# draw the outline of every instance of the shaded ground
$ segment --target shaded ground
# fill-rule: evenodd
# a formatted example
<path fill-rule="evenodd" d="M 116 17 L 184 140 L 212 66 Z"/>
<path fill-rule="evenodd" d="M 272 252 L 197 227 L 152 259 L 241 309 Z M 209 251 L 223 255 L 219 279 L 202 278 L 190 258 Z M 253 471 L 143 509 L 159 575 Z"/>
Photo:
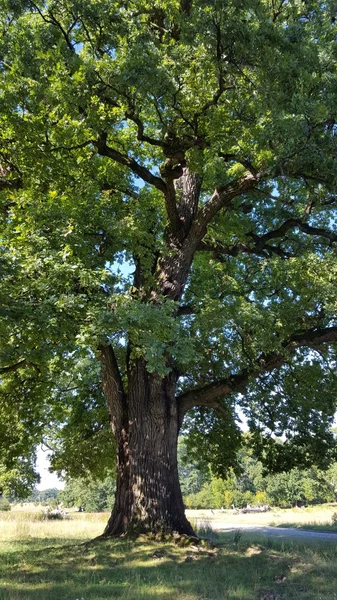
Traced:
<path fill-rule="evenodd" d="M 237 536 L 234 532 L 218 534 L 218 549 L 212 552 L 194 547 L 178 547 L 172 543 L 152 543 L 140 540 L 133 542 L 114 540 L 62 547 L 47 547 L 52 540 L 45 540 L 46 547 L 33 539 L 23 541 L 3 543 L 0 547 L 0 600 L 99 600 L 116 598 L 123 600 L 221 600 L 337 600 L 337 549 L 335 544 L 318 544 L 268 539 L 265 544 L 257 544 L 254 533 Z"/>

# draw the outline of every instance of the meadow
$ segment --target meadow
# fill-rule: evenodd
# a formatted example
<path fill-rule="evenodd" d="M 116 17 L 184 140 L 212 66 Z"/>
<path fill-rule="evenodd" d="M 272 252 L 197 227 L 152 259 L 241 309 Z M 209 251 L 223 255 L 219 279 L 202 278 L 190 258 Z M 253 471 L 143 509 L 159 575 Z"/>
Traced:
<path fill-rule="evenodd" d="M 295 508 L 282 509 L 277 507 L 270 511 L 258 513 L 243 513 L 239 511 L 227 510 L 223 511 L 215 510 L 187 510 L 186 513 L 189 519 L 198 525 L 198 523 L 209 522 L 210 524 L 221 521 L 223 525 L 238 525 L 242 526 L 246 525 L 291 527 L 315 530 L 319 530 L 337 532 L 337 504 L 329 503 L 319 505 L 300 508 Z"/>
<path fill-rule="evenodd" d="M 29 512 L 23 507 L 19 510 L 0 514 L 0 600 L 101 600 L 111 598 L 127 600 L 266 600 L 337 600 L 337 545 L 335 541 L 315 543 L 284 540 L 237 530 L 220 534 L 212 531 L 211 522 L 220 515 L 207 511 L 190 511 L 189 515 L 213 542 L 215 547 L 182 545 L 185 540 L 160 542 L 143 538 L 133 541 L 124 540 L 90 541 L 102 532 L 108 514 L 70 514 L 63 520 L 41 520 L 41 511 Z M 327 528 L 331 525 L 336 506 L 312 508 L 251 515 L 236 515 L 238 522 L 269 524 L 294 522 L 303 527 L 305 521 Z M 233 522 L 233 513 L 221 513 L 221 520 Z"/>

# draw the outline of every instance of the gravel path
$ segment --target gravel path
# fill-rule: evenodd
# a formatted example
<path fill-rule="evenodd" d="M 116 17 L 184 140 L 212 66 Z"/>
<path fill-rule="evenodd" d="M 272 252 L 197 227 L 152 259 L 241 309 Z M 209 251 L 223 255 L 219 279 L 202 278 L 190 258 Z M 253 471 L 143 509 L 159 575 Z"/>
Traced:
<path fill-rule="evenodd" d="M 290 528 L 267 526 L 260 526 L 244 524 L 226 523 L 216 520 L 212 521 L 212 528 L 218 531 L 227 531 L 227 532 L 240 530 L 255 533 L 264 534 L 267 536 L 271 536 L 280 538 L 295 538 L 317 540 L 323 540 L 337 543 L 337 533 L 322 532 L 305 530 L 294 528 Z"/>

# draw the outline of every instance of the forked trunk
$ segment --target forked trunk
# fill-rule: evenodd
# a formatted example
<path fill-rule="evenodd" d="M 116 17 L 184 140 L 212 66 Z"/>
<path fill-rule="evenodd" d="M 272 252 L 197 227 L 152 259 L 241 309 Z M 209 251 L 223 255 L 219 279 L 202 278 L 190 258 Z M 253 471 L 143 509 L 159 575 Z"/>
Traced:
<path fill-rule="evenodd" d="M 104 533 L 107 537 L 127 534 L 153 532 L 176 532 L 194 535 L 192 527 L 186 519 L 178 476 L 177 459 L 177 447 L 178 425 L 175 395 L 176 376 L 172 373 L 164 378 L 147 372 L 144 360 L 140 360 L 133 364 L 129 374 L 128 393 L 125 402 L 122 422 L 115 432 L 118 451 L 117 482 L 115 505 Z"/>

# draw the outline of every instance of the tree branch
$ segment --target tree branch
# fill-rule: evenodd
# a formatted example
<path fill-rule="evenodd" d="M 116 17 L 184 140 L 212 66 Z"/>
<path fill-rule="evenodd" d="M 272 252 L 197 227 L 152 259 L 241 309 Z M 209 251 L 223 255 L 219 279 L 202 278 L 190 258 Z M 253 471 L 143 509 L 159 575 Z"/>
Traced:
<path fill-rule="evenodd" d="M 199 111 L 194 114 L 193 119 L 194 130 L 196 134 L 198 130 L 198 120 L 200 117 L 205 116 L 209 108 L 217 106 L 220 99 L 224 92 L 235 88 L 234 84 L 226 87 L 225 86 L 224 76 L 223 71 L 222 62 L 223 49 L 221 39 L 221 28 L 219 23 L 214 23 L 216 31 L 216 59 L 218 71 L 218 88 L 211 99 L 204 104 Z"/>
<path fill-rule="evenodd" d="M 186 316 L 195 314 L 197 309 L 195 305 L 189 304 L 191 305 L 180 305 L 177 310 L 176 315 L 178 317 L 182 316 Z"/>
<path fill-rule="evenodd" d="M 47 12 L 48 16 L 42 12 L 40 8 L 31 0 L 30 0 L 30 4 L 38 13 L 44 22 L 54 25 L 61 33 L 66 43 L 68 48 L 73 52 L 75 52 L 74 47 L 70 39 L 69 34 L 75 25 L 72 25 L 68 31 L 65 30 L 59 21 L 58 21 L 50 10 Z"/>
<path fill-rule="evenodd" d="M 108 146 L 107 143 L 107 135 L 104 131 L 95 143 L 100 155 L 108 157 L 122 165 L 130 169 L 133 173 L 165 194 L 167 189 L 165 182 L 161 178 L 154 175 L 146 168 L 138 163 L 133 159 Z"/>
<path fill-rule="evenodd" d="M 122 193 L 123 195 L 131 197 L 137 199 L 139 196 L 135 191 L 130 188 L 126 188 L 114 186 L 105 180 L 100 186 L 101 191 L 107 191 L 113 193 Z"/>
<path fill-rule="evenodd" d="M 93 140 L 87 140 L 87 141 L 77 144 L 73 146 L 52 146 L 48 147 L 48 145 L 48 141 L 43 144 L 49 148 L 48 149 L 48 151 L 53 152 L 59 151 L 61 150 L 70 151 L 84 148 L 88 146 L 95 146 L 97 141 Z"/>
<path fill-rule="evenodd" d="M 149 170 L 138 163 L 133 159 L 113 149 L 107 145 L 107 133 L 102 133 L 96 143 L 98 151 L 101 155 L 106 156 L 127 167 L 136 175 L 159 190 L 164 194 L 166 210 L 169 222 L 169 232 L 175 237 L 179 239 L 183 236 L 183 224 L 179 216 L 176 201 L 176 192 L 174 184 L 174 178 L 183 172 L 183 168 L 179 165 L 169 170 L 169 176 L 166 177 L 166 181 L 159 177 L 152 174 Z M 168 169 L 167 163 L 170 161 L 165 161 L 166 169 Z"/>
<path fill-rule="evenodd" d="M 304 233 L 311 235 L 318 236 L 326 238 L 332 243 L 337 241 L 337 235 L 330 231 L 322 228 L 313 227 L 304 222 L 297 219 L 287 219 L 280 227 L 265 234 L 261 236 L 257 236 L 256 234 L 252 233 L 248 234 L 255 240 L 257 249 L 263 249 L 266 242 L 272 239 L 280 238 L 284 237 L 285 233 L 290 229 L 296 228 L 300 229 Z"/>
<path fill-rule="evenodd" d="M 281 351 L 268 354 L 261 354 L 252 369 L 243 369 L 240 373 L 232 375 L 203 387 L 188 391 L 178 396 L 177 400 L 180 418 L 182 420 L 187 411 L 194 407 L 201 406 L 205 406 L 211 408 L 219 408 L 221 398 L 232 393 L 245 393 L 250 379 L 259 377 L 262 373 L 281 367 L 285 362 L 289 354 L 293 354 L 298 347 L 308 347 L 314 349 L 318 349 L 322 344 L 337 342 L 337 326 L 325 328 L 314 328 L 304 331 L 297 331 L 287 340 L 283 342 Z"/>
<path fill-rule="evenodd" d="M 273 172 L 273 177 L 280 177 L 286 176 L 293 179 L 299 179 L 303 180 L 312 181 L 316 183 L 324 184 L 328 184 L 329 180 L 323 177 L 318 174 L 316 175 L 312 173 L 306 173 L 303 171 L 297 171 L 293 170 L 285 164 L 281 164 L 283 165 L 276 166 Z M 291 155 L 294 156 L 300 152 L 299 150 Z M 305 147 L 300 149 L 302 150 L 306 147 Z M 286 161 L 289 157 L 286 157 Z"/>
<path fill-rule="evenodd" d="M 28 364 L 26 359 L 23 359 L 18 362 L 12 365 L 0 368 L 0 375 L 6 374 L 9 373 L 14 372 L 20 368 L 25 366 Z"/>
<path fill-rule="evenodd" d="M 125 395 L 122 378 L 120 372 L 115 354 L 111 344 L 107 344 L 99 347 L 100 357 L 99 355 L 102 365 L 102 378 L 103 388 L 107 399 L 111 420 L 112 427 L 114 434 L 118 429 L 122 421 L 125 401 Z"/>
<path fill-rule="evenodd" d="M 263 257 L 277 255 L 284 259 L 289 259 L 292 255 L 278 246 L 271 245 L 266 242 L 274 239 L 283 238 L 289 229 L 299 228 L 304 234 L 322 237 L 329 239 L 330 243 L 337 242 L 337 234 L 325 229 L 313 227 L 297 219 L 289 219 L 283 223 L 280 227 L 261 236 L 251 232 L 247 234 L 254 242 L 254 244 L 241 242 L 232 246 L 224 245 L 220 243 L 205 242 L 201 241 L 196 249 L 199 251 L 207 251 L 213 253 L 215 258 L 224 255 L 236 257 L 241 253 L 254 254 Z"/>
<path fill-rule="evenodd" d="M 275 23 L 278 17 L 282 14 L 283 10 L 283 5 L 285 4 L 285 0 L 281 0 L 279 5 L 276 9 L 274 2 L 272 2 L 273 18 L 272 20 L 274 24 Z"/>
<path fill-rule="evenodd" d="M 166 187 L 165 200 L 165 205 L 168 218 L 170 225 L 169 229 L 169 233 L 173 232 L 173 235 L 179 239 L 183 237 L 183 224 L 180 218 L 178 211 L 176 197 L 176 190 L 174 184 L 174 180 L 170 178 L 167 178 L 165 183 Z"/>
<path fill-rule="evenodd" d="M 276 255 L 283 259 L 289 259 L 292 255 L 284 251 L 278 246 L 276 246 L 265 244 L 261 247 L 256 244 L 253 246 L 243 243 L 239 243 L 232 246 L 228 246 L 216 243 L 216 244 L 201 241 L 196 251 L 204 251 L 212 253 L 214 258 L 220 258 L 222 255 L 227 256 L 237 256 L 241 253 L 251 254 L 255 254 L 264 258 Z"/>
<path fill-rule="evenodd" d="M 166 145 L 164 141 L 152 138 L 144 134 L 144 125 L 140 118 L 136 113 L 133 108 L 128 110 L 125 114 L 126 118 L 132 121 L 136 124 L 137 128 L 137 140 L 142 141 L 154 146 L 161 147 L 163 148 Z"/>
<path fill-rule="evenodd" d="M 261 174 L 253 174 L 248 172 L 237 181 L 218 188 L 217 187 L 212 196 L 199 211 L 190 231 L 190 237 L 195 239 L 201 241 L 206 232 L 207 226 L 217 213 L 223 208 L 230 205 L 233 199 L 238 196 L 249 191 L 251 191 L 261 178 Z"/>
<path fill-rule="evenodd" d="M 288 201 L 283 200 L 281 196 L 277 196 L 270 193 L 266 190 L 258 188 L 254 188 L 254 193 L 257 193 L 263 195 L 263 196 L 279 203 L 281 202 L 283 204 L 291 204 L 294 202 L 286 200 Z"/>
<path fill-rule="evenodd" d="M 192 0 L 180 0 L 180 11 L 188 17 L 190 17 L 192 6 Z"/>

